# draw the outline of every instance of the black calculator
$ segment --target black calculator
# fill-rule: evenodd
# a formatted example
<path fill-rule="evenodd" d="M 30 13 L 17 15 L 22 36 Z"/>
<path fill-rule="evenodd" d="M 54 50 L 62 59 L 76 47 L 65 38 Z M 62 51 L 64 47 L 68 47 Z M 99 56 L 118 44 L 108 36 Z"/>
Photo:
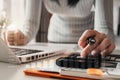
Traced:
<path fill-rule="evenodd" d="M 102 56 L 99 54 L 95 56 L 89 55 L 85 58 L 83 58 L 79 55 L 81 54 L 77 52 L 75 53 L 73 53 L 65 57 L 61 57 L 56 60 L 56 65 L 61 67 L 70 68 L 77 68 L 81 69 L 94 68 L 99 68 L 103 67 L 116 68 L 118 63 L 120 62 L 120 55 L 114 54 L 108 55 L 104 57 L 100 57 Z"/>
<path fill-rule="evenodd" d="M 79 68 L 83 69 L 92 68 L 100 68 L 101 66 L 101 55 L 99 54 L 95 56 L 89 55 L 85 58 L 82 58 L 80 55 L 80 53 L 73 53 L 68 56 L 66 57 L 61 57 L 56 60 L 56 64 L 61 67 L 72 68 Z"/>
<path fill-rule="evenodd" d="M 117 65 L 119 61 L 120 63 L 120 55 L 113 54 L 103 57 L 102 58 L 100 53 L 97 53 L 94 57 L 93 54 L 92 56 L 90 52 L 86 58 L 84 58 L 80 56 L 80 52 L 75 52 L 65 57 L 61 57 L 56 60 L 56 65 L 61 66 L 59 67 L 72 68 L 80 68 L 80 69 L 95 68 L 108 67 L 115 68 Z M 90 36 L 87 40 L 87 44 L 91 46 L 97 41 L 95 40 L 94 36 L 91 37 Z"/>

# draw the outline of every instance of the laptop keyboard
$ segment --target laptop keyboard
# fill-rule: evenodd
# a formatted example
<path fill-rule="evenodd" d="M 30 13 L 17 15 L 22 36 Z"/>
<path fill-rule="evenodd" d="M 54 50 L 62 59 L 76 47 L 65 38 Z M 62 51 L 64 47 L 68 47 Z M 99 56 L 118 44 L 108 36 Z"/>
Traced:
<path fill-rule="evenodd" d="M 43 52 L 43 50 L 36 50 L 26 49 L 14 48 L 9 48 L 18 56 L 20 56 L 30 54 L 41 52 Z"/>

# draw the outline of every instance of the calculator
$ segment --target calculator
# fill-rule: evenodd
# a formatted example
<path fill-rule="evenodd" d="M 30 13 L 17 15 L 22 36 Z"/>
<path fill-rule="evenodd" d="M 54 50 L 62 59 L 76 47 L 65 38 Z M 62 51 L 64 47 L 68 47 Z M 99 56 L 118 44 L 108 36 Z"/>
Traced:
<path fill-rule="evenodd" d="M 74 52 L 76 53 L 73 53 L 65 57 L 61 57 L 56 60 L 56 65 L 60 67 L 71 68 L 85 69 L 92 68 L 99 68 L 103 67 L 112 68 L 116 68 L 118 63 L 120 62 L 120 55 L 115 54 L 111 54 L 104 57 L 100 57 L 102 56 L 99 54 L 95 56 L 89 55 L 85 58 L 83 58 L 81 57 L 79 52 Z"/>
<path fill-rule="evenodd" d="M 78 68 L 82 69 L 93 68 L 100 68 L 101 66 L 101 55 L 99 54 L 95 56 L 89 55 L 85 58 L 83 58 L 81 57 L 79 52 L 75 53 L 73 53 L 66 57 L 61 57 L 56 60 L 56 64 L 61 67 L 72 68 Z"/>
<path fill-rule="evenodd" d="M 102 58 L 100 54 L 99 54 L 96 56 L 89 55 L 85 58 L 80 57 L 80 53 L 79 52 L 75 52 L 65 57 L 61 57 L 57 59 L 56 60 L 56 65 L 60 68 L 61 68 L 60 74 L 63 75 L 73 76 L 78 77 L 84 77 L 98 79 L 120 79 L 120 55 L 116 54 L 111 54 L 107 56 L 103 57 Z M 104 75 L 102 76 L 91 75 L 87 74 L 86 70 L 91 68 L 98 69 L 102 70 Z"/>

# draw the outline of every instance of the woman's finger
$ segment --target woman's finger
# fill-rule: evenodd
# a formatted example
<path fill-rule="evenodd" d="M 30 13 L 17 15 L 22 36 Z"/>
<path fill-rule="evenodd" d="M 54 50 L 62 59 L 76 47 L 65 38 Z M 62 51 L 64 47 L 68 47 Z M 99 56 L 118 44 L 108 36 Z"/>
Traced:
<path fill-rule="evenodd" d="M 94 30 L 86 30 L 82 35 L 79 40 L 78 43 L 78 45 L 82 48 L 84 48 L 87 44 L 87 39 L 90 37 L 95 36 L 98 32 Z"/>
<path fill-rule="evenodd" d="M 14 38 L 8 38 L 8 42 L 14 42 Z"/>
<path fill-rule="evenodd" d="M 20 41 L 20 35 L 19 31 L 16 31 L 14 34 L 14 45 L 18 45 Z"/>
<path fill-rule="evenodd" d="M 100 45 L 100 44 L 104 39 L 105 38 L 106 38 L 105 34 L 101 33 L 97 33 L 94 37 L 94 38 L 96 42 L 95 43 L 91 45 L 89 43 L 87 46 L 86 45 L 82 51 L 82 56 L 85 57 L 90 53 L 98 46 Z M 93 53 L 99 53 L 97 52 L 93 51 L 95 52 Z"/>
<path fill-rule="evenodd" d="M 25 45 L 27 43 L 27 39 L 23 38 L 25 39 L 21 39 L 19 43 L 16 45 Z"/>
<path fill-rule="evenodd" d="M 14 45 L 14 42 L 9 42 L 8 44 L 10 45 Z"/>
<path fill-rule="evenodd" d="M 101 54 L 104 56 L 109 54 L 112 53 L 112 52 L 115 48 L 115 44 L 113 42 L 109 47 L 102 51 Z"/>
<path fill-rule="evenodd" d="M 23 33 L 19 31 L 20 32 L 15 33 L 15 37 L 14 35 L 15 39 L 15 43 L 13 44 L 18 45 L 25 45 L 28 41 L 27 37 L 25 37 Z"/>
<path fill-rule="evenodd" d="M 81 53 L 82 58 L 83 57 L 86 57 L 88 54 L 92 52 L 92 50 L 93 50 L 100 44 L 104 37 L 100 36 L 102 35 L 97 35 L 93 38 L 97 41 L 95 43 L 91 45 L 89 44 L 85 47 L 84 48 Z"/>
<path fill-rule="evenodd" d="M 5 40 L 6 38 L 5 42 L 6 41 L 8 45 L 13 45 L 14 40 L 13 42 L 14 38 L 14 31 L 7 31 L 6 29 L 5 34 Z"/>
<path fill-rule="evenodd" d="M 14 31 L 11 31 L 7 32 L 7 38 L 8 42 L 14 42 Z"/>
<path fill-rule="evenodd" d="M 107 48 L 109 48 L 107 47 L 111 45 L 111 41 L 107 38 L 104 38 L 102 42 L 98 45 L 98 47 L 94 49 L 91 53 L 93 55 L 97 55 L 95 54 L 100 53 Z"/>

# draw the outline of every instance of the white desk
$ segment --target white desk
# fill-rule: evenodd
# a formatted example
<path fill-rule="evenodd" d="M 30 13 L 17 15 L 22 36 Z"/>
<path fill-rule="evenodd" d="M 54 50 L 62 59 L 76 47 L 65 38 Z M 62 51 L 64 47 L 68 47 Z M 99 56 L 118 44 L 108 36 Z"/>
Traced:
<path fill-rule="evenodd" d="M 11 64 L 7 63 L 4 63 L 0 62 L 0 80 L 55 80 L 53 79 L 44 78 L 40 77 L 26 76 L 23 72 L 23 70 L 27 67 L 25 66 L 30 66 L 28 65 L 36 63 L 36 61 L 34 62 L 29 63 L 18 65 Z M 33 44 L 29 44 L 26 46 L 24 47 L 31 49 L 32 48 L 33 49 L 34 48 L 36 49 L 39 48 L 37 49 L 42 48 L 48 49 L 48 47 L 51 48 L 62 48 L 60 49 L 64 48 L 68 48 L 71 49 L 76 45 L 74 44 L 61 44 L 47 43 L 31 43 Z M 39 46 L 41 45 L 44 47 Z M 37 61 L 38 62 L 41 62 L 39 61 L 41 60 Z"/>
<path fill-rule="evenodd" d="M 18 65 L 8 64 L 10 63 L 4 63 L 0 62 L 0 79 L 3 80 L 57 80 L 55 79 L 50 79 L 41 77 L 37 77 L 29 76 L 24 75 L 23 70 L 27 67 L 25 66 L 29 64 L 30 63 Z M 60 46 L 60 48 L 69 48 L 70 49 L 74 47 L 76 45 L 74 44 L 55 44 L 47 43 L 49 44 L 41 43 L 35 43 L 37 44 L 29 44 L 28 47 L 33 48 L 33 46 L 31 47 L 29 46 L 34 45 L 35 46 L 36 45 L 38 48 L 40 45 L 52 47 L 56 48 L 57 45 L 57 47 Z M 120 49 L 120 38 L 117 38 L 116 41 L 116 45 L 117 45 L 116 49 Z"/>

